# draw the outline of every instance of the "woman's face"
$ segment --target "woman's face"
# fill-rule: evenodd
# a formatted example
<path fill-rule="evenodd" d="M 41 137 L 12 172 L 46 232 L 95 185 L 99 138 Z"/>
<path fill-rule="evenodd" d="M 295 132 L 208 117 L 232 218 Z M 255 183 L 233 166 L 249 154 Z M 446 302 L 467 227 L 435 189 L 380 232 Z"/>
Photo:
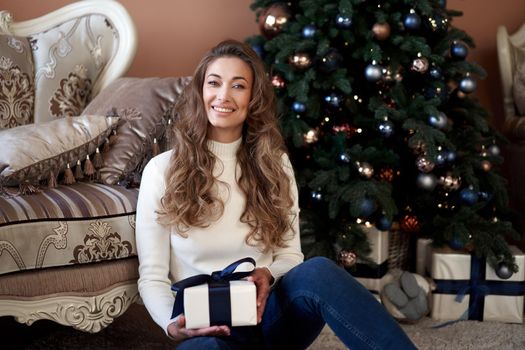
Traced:
<path fill-rule="evenodd" d="M 208 138 L 216 141 L 225 143 L 232 142 L 241 137 L 243 124 L 247 117 L 252 92 L 253 80 L 253 74 L 251 68 L 247 63 L 236 57 L 221 57 L 210 63 L 206 71 L 203 86 L 203 99 L 209 123 L 208 126 Z"/>

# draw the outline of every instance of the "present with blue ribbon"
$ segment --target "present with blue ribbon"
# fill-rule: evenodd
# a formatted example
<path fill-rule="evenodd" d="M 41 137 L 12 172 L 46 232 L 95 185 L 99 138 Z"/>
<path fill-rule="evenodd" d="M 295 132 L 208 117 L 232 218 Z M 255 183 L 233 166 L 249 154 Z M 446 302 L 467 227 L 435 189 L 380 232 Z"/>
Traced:
<path fill-rule="evenodd" d="M 203 274 L 190 277 L 174 283 L 171 288 L 176 294 L 172 315 L 172 319 L 183 312 L 186 319 L 186 328 L 190 329 L 207 327 L 215 325 L 240 326 L 257 325 L 256 306 L 256 288 L 253 282 L 242 280 L 253 272 L 255 265 L 255 260 L 248 257 L 236 261 L 220 271 L 216 271 L 209 275 Z M 254 266 L 250 271 L 237 272 L 235 271 L 242 263 L 248 263 Z"/>
<path fill-rule="evenodd" d="M 513 323 L 522 323 L 525 289 L 525 255 L 516 247 L 510 247 L 519 270 L 508 279 L 502 279 L 497 276 L 493 268 L 488 265 L 484 259 L 479 258 L 474 254 L 456 251 L 446 248 L 433 248 L 430 271 L 437 288 L 433 292 L 432 319 L 445 321 L 465 319 L 483 321 L 497 321 Z"/>

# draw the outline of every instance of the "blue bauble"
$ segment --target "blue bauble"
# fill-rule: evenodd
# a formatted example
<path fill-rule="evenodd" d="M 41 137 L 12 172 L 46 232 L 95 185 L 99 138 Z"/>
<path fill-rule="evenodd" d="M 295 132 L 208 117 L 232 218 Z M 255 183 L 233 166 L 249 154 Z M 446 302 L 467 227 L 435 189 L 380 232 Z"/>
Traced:
<path fill-rule="evenodd" d="M 312 198 L 314 202 L 320 202 L 322 199 L 322 195 L 320 191 L 311 191 L 311 198 Z"/>
<path fill-rule="evenodd" d="M 259 57 L 264 58 L 265 52 L 263 47 L 264 46 L 259 44 L 255 44 L 251 46 L 254 51 L 256 52 Z"/>
<path fill-rule="evenodd" d="M 364 198 L 361 203 L 360 208 L 360 215 L 366 217 L 368 217 L 372 215 L 376 209 L 376 205 L 375 203 L 372 199 L 368 198 Z"/>
<path fill-rule="evenodd" d="M 337 27 L 343 29 L 347 29 L 351 27 L 352 23 L 352 22 L 351 18 L 344 15 L 338 14 L 340 15 L 337 15 L 335 20 L 336 24 Z"/>
<path fill-rule="evenodd" d="M 406 29 L 411 30 L 417 30 L 420 28 L 421 24 L 421 19 L 419 15 L 415 13 L 409 13 L 404 19 L 403 23 Z"/>
<path fill-rule="evenodd" d="M 341 153 L 338 158 L 340 163 L 347 164 L 349 164 L 351 160 L 351 157 L 346 153 Z"/>
<path fill-rule="evenodd" d="M 385 121 L 381 121 L 378 126 L 378 130 L 380 134 L 384 137 L 390 137 L 394 132 L 394 125 L 391 121 L 387 120 Z"/>
<path fill-rule="evenodd" d="M 445 0 L 439 0 L 438 3 L 441 8 L 446 8 L 447 4 L 447 1 Z"/>
<path fill-rule="evenodd" d="M 436 157 L 435 161 L 436 165 L 440 166 L 444 165 L 447 159 L 447 156 L 445 152 L 439 152 L 436 156 Z"/>
<path fill-rule="evenodd" d="M 449 239 L 448 244 L 450 248 L 457 250 L 462 250 L 465 246 L 465 242 L 464 242 L 456 236 L 454 236 L 450 241 Z"/>
<path fill-rule="evenodd" d="M 382 216 L 377 220 L 376 224 L 376 228 L 381 231 L 386 231 L 390 229 L 392 225 L 392 222 L 386 216 Z"/>
<path fill-rule="evenodd" d="M 449 162 L 453 162 L 455 161 L 457 157 L 455 152 L 453 151 L 449 151 L 447 154 L 447 161 Z"/>
<path fill-rule="evenodd" d="M 380 80 L 382 76 L 382 67 L 376 64 L 369 64 L 365 69 L 365 78 L 370 82 L 376 82 Z"/>
<path fill-rule="evenodd" d="M 451 46 L 450 51 L 451 57 L 455 58 L 453 59 L 461 60 L 466 58 L 468 54 L 468 47 L 464 44 L 460 42 L 454 42 Z"/>
<path fill-rule="evenodd" d="M 430 85 L 425 88 L 423 92 L 426 99 L 430 100 L 431 99 L 437 97 L 442 101 L 446 101 L 448 97 L 448 91 L 446 87 L 447 86 L 438 87 L 440 86 L 434 86 Z"/>
<path fill-rule="evenodd" d="M 437 80 L 438 79 L 442 78 L 442 70 L 438 67 L 431 67 L 429 71 L 429 74 L 432 78 Z"/>
<path fill-rule="evenodd" d="M 340 107 L 342 101 L 342 97 L 334 93 L 324 97 L 325 100 L 330 106 L 335 107 Z"/>
<path fill-rule="evenodd" d="M 439 129 L 443 129 L 447 126 L 448 120 L 447 116 L 442 112 L 441 112 L 437 114 L 439 115 L 429 115 L 428 120 L 429 124 Z"/>
<path fill-rule="evenodd" d="M 306 105 L 298 101 L 294 101 L 292 105 L 292 109 L 297 113 L 302 113 L 306 111 Z"/>
<path fill-rule="evenodd" d="M 468 94 L 473 92 L 476 90 L 477 84 L 475 80 L 471 77 L 469 76 L 467 76 L 460 80 L 459 89 L 463 92 Z"/>
<path fill-rule="evenodd" d="M 472 205 L 476 203 L 478 200 L 478 193 L 477 193 L 473 190 L 469 188 L 466 188 L 460 191 L 460 198 L 462 202 L 468 205 Z"/>
<path fill-rule="evenodd" d="M 302 36 L 307 39 L 309 38 L 313 38 L 315 36 L 316 32 L 316 27 L 313 25 L 307 25 L 303 28 L 302 32 Z"/>
<path fill-rule="evenodd" d="M 331 48 L 333 49 L 329 49 L 327 53 L 322 57 L 320 64 L 320 68 L 323 72 L 328 73 L 330 73 L 334 71 L 340 67 L 343 60 L 343 56 L 335 49 Z"/>

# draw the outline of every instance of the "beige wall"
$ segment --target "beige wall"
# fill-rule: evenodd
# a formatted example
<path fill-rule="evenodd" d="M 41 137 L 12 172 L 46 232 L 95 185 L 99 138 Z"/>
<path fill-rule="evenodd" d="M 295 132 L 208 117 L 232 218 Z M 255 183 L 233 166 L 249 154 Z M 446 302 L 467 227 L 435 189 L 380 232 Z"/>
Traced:
<path fill-rule="evenodd" d="M 222 39 L 227 38 L 243 39 L 258 32 L 254 13 L 249 7 L 253 0 L 119 0 L 130 12 L 138 28 L 139 44 L 136 58 L 128 73 L 129 76 L 169 76 L 190 75 L 202 53 L 212 45 Z M 465 16 L 455 19 L 454 24 L 471 35 L 478 45 L 470 54 L 468 58 L 483 66 L 490 74 L 486 80 L 479 82 L 477 94 L 483 104 L 494 116 L 494 124 L 498 127 L 501 121 L 502 107 L 496 48 L 496 30 L 499 25 L 505 25 L 511 33 L 525 21 L 525 0 L 448 0 L 448 7 L 463 11 Z M 0 10 L 9 10 L 17 20 L 29 19 L 51 11 L 71 2 L 67 0 L 0 0 Z"/>

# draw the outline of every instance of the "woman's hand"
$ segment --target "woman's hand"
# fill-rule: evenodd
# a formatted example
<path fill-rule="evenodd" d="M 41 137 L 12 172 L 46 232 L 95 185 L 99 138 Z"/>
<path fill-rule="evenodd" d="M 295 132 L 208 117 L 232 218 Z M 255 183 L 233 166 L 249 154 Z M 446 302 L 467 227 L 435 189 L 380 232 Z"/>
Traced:
<path fill-rule="evenodd" d="M 270 272 L 268 268 L 265 267 L 261 268 L 256 268 L 252 273 L 246 280 L 254 282 L 257 292 L 257 322 L 260 323 L 264 312 L 267 299 L 270 292 L 270 286 L 273 282 L 273 277 Z"/>
<path fill-rule="evenodd" d="M 168 329 L 168 333 L 173 339 L 177 341 L 181 341 L 188 338 L 198 336 L 230 336 L 230 330 L 228 326 L 214 326 L 196 329 L 189 329 L 185 328 L 185 319 L 184 315 L 180 315 L 173 323 L 169 324 Z"/>

